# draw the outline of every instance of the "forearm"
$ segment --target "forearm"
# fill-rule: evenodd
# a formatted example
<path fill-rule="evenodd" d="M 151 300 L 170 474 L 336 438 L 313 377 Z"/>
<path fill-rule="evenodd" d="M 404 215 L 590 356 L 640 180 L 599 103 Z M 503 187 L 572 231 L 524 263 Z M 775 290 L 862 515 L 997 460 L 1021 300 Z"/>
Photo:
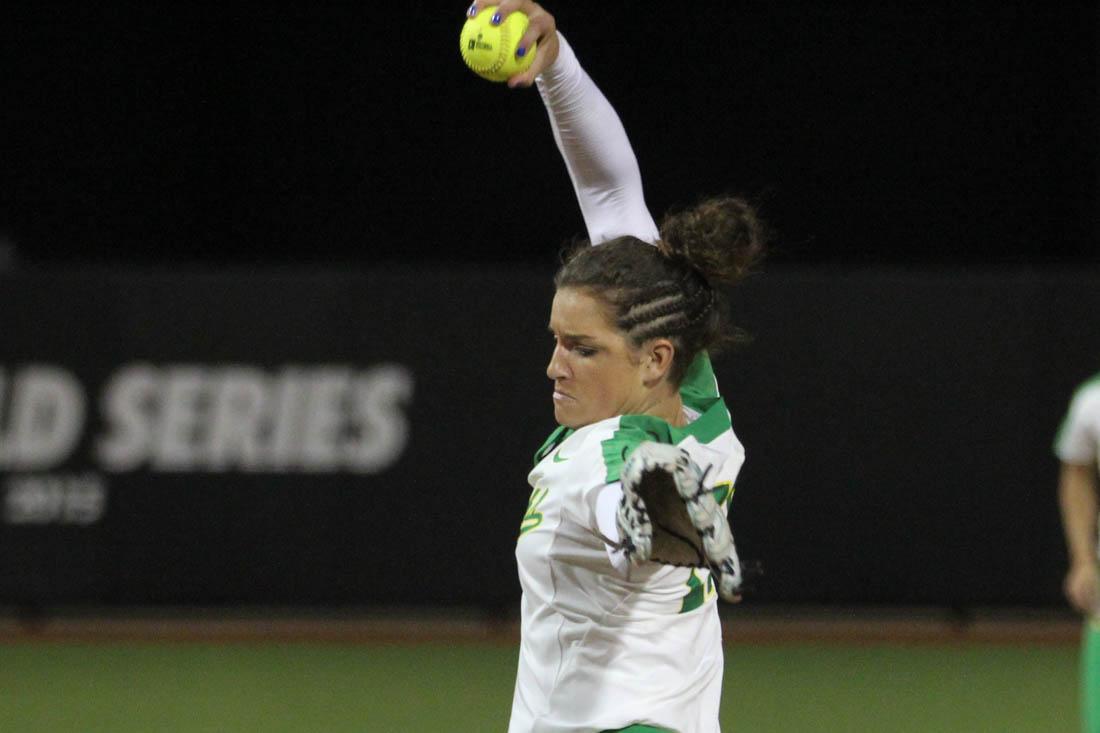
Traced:
<path fill-rule="evenodd" d="M 1097 514 L 1098 508 L 1096 479 L 1092 467 L 1070 464 L 1063 464 L 1059 484 L 1059 501 L 1066 540 L 1071 564 L 1092 563 L 1097 562 Z"/>
<path fill-rule="evenodd" d="M 595 244 L 623 235 L 631 235 L 653 243 L 658 237 L 657 227 L 645 204 L 639 167 L 625 130 L 614 108 L 580 65 L 568 42 L 559 34 L 560 50 L 557 60 L 538 77 L 537 85 L 548 112 L 555 140 L 565 162 L 574 187 L 591 242 Z"/>

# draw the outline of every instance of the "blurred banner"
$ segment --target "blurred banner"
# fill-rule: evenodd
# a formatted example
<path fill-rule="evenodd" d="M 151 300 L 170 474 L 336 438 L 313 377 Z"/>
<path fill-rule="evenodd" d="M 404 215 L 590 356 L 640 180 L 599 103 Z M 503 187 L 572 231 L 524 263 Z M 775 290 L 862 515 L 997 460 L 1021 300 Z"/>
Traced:
<path fill-rule="evenodd" d="M 529 492 L 525 479 L 534 451 L 554 426 L 545 363 L 551 349 L 546 324 L 552 291 L 549 272 L 439 271 L 25 274 L 0 278 L 0 604 L 459 604 L 506 608 L 519 600 L 512 551 Z M 717 360 L 719 379 L 748 456 L 730 511 L 743 556 L 761 559 L 767 573 L 756 596 L 763 601 L 943 605 L 1057 605 L 1064 557 L 1055 500 L 1057 465 L 1049 447 L 1073 388 L 1100 368 L 1100 290 L 1096 273 L 777 271 L 752 279 L 733 294 L 733 317 L 755 340 Z"/>

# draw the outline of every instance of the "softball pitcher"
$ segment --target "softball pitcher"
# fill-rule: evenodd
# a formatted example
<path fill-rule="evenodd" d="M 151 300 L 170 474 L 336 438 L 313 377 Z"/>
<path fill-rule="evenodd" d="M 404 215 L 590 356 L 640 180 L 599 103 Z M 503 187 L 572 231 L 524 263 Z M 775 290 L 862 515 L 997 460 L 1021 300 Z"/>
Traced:
<path fill-rule="evenodd" d="M 743 576 L 724 514 L 745 455 L 717 386 L 708 354 L 729 337 L 719 286 L 739 281 L 763 252 L 764 228 L 749 205 L 738 198 L 711 199 L 656 224 L 645 204 L 637 161 L 617 114 L 583 69 L 547 11 L 530 1 L 504 0 L 494 12 L 494 23 L 519 9 L 531 20 L 521 49 L 537 41 L 538 54 L 528 71 L 508 81 L 513 88 L 537 84 L 582 209 L 589 240 L 570 253 L 555 278 L 556 291 L 549 319 L 552 352 L 547 371 L 557 428 L 536 454 L 528 506 L 520 526 L 516 554 L 522 589 L 522 637 L 510 732 L 673 731 L 699 733 L 717 731 L 723 660 L 717 596 L 738 600 Z M 467 11 L 472 16 L 490 5 L 479 0 Z"/>

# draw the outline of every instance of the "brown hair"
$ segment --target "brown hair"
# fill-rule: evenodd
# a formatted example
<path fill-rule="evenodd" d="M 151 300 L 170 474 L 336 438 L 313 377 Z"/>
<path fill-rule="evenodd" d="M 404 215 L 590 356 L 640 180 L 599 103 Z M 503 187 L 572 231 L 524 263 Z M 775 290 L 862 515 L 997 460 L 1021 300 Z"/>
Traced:
<path fill-rule="evenodd" d="M 554 279 L 556 288 L 571 287 L 587 290 L 605 302 L 615 325 L 637 346 L 652 338 L 666 337 L 677 347 L 669 378 L 679 385 L 687 368 L 701 350 L 713 350 L 733 338 L 720 285 L 738 283 L 763 256 L 769 231 L 748 202 L 739 197 L 718 197 L 704 200 L 690 208 L 666 215 L 659 226 L 660 238 L 656 247 L 631 236 L 619 237 L 594 247 L 583 241 L 570 251 Z"/>

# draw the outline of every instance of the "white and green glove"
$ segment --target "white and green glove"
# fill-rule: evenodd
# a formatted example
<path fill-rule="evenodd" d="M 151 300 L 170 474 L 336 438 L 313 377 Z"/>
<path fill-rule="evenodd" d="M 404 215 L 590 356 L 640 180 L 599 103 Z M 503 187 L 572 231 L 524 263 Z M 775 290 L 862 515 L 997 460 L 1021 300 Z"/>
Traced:
<path fill-rule="evenodd" d="M 729 601 L 739 600 L 743 590 L 742 568 L 725 513 L 705 483 L 705 474 L 684 450 L 676 446 L 647 441 L 640 444 L 628 458 L 621 472 L 622 498 L 619 507 L 617 521 L 623 550 L 633 563 L 651 562 L 680 566 L 709 568 L 720 596 Z"/>

